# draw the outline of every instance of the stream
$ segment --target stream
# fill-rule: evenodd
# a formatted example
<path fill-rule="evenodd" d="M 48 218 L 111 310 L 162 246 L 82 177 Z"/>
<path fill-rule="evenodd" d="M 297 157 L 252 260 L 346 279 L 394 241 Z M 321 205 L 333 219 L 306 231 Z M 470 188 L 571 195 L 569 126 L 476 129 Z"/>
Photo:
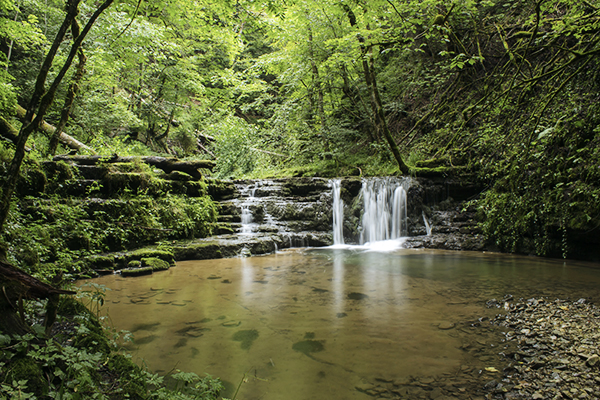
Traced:
<path fill-rule="evenodd" d="M 375 251 L 369 246 L 290 249 L 267 256 L 178 262 L 176 267 L 144 277 L 126 278 L 112 274 L 92 280 L 108 288 L 104 309 L 115 329 L 131 331 L 136 339 L 127 346 L 138 362 L 162 374 L 177 369 L 220 377 L 227 387 L 223 396 L 231 398 L 241 382 L 237 399 L 368 399 L 380 397 L 435 398 L 441 389 L 469 393 L 480 387 L 504 366 L 501 351 L 502 331 L 485 321 L 503 309 L 486 308 L 486 301 L 509 294 L 517 298 L 543 297 L 598 300 L 600 293 L 600 271 L 599 264 L 516 256 L 492 253 L 401 249 Z"/>

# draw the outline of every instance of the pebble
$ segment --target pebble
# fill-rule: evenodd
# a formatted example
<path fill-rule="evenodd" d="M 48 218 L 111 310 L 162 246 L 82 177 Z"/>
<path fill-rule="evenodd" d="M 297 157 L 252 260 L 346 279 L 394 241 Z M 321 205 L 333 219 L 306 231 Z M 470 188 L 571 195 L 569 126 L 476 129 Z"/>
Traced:
<path fill-rule="evenodd" d="M 438 328 L 441 330 L 447 330 L 451 329 L 455 327 L 455 324 L 451 322 L 447 321 L 443 321 L 439 323 Z"/>
<path fill-rule="evenodd" d="M 600 399 L 600 334 L 600 309 L 585 299 L 580 299 L 574 302 L 561 299 L 533 298 L 527 300 L 509 301 L 504 314 L 499 314 L 493 319 L 492 323 L 509 329 L 502 352 L 509 363 L 505 369 L 501 381 L 508 390 L 502 391 L 490 382 L 484 387 L 490 399 Z M 487 301 L 488 307 L 497 307 L 497 301 Z"/>

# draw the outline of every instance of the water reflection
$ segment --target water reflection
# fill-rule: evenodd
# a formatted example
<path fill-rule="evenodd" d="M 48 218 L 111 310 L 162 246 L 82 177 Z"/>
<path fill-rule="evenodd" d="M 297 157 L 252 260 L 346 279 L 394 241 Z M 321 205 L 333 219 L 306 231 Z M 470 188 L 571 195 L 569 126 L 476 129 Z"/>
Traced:
<path fill-rule="evenodd" d="M 483 315 L 498 312 L 484 308 L 485 301 L 509 293 L 517 297 L 549 296 L 598 298 L 600 275 L 597 265 L 488 254 L 409 250 L 381 253 L 356 249 L 315 249 L 282 252 L 271 256 L 217 260 L 182 262 L 172 269 L 145 277 L 123 279 L 118 276 L 105 276 L 94 281 L 114 289 L 106 294 L 111 319 L 117 328 L 133 331 L 136 340 L 132 349 L 152 370 L 165 372 L 174 368 L 219 376 L 233 387 L 248 373 L 238 399 L 369 399 L 368 395 L 355 389 L 366 381 L 389 382 L 419 376 L 437 380 L 454 374 L 466 365 L 482 369 L 491 358 L 475 358 L 461 349 L 461 326 Z"/>

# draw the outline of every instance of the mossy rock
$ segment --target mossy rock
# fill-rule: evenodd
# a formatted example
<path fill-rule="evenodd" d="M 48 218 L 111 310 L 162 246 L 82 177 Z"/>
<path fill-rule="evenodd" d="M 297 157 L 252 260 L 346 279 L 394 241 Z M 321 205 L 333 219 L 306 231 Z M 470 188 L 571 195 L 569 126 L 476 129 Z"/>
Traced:
<path fill-rule="evenodd" d="M 46 189 L 48 183 L 47 178 L 45 174 L 41 169 L 37 168 L 32 168 L 30 167 L 24 170 L 24 174 L 19 177 L 16 188 L 16 191 L 19 196 L 38 196 L 44 193 Z"/>
<path fill-rule="evenodd" d="M 208 195 L 209 193 L 208 185 L 202 181 L 187 181 L 182 183 L 182 185 L 185 189 L 185 194 L 189 197 L 200 197 Z M 177 182 L 173 182 L 174 186 Z"/>
<path fill-rule="evenodd" d="M 152 248 L 143 248 L 131 252 L 126 255 L 126 261 L 137 260 L 141 260 L 144 258 L 157 258 L 167 262 L 170 265 L 174 265 L 175 259 L 173 251 L 169 250 L 160 249 Z"/>
<path fill-rule="evenodd" d="M 328 181 L 324 179 L 308 178 L 296 178 L 287 180 L 284 185 L 284 193 L 288 193 L 294 196 L 304 197 L 321 193 L 330 190 L 328 186 Z"/>
<path fill-rule="evenodd" d="M 62 182 L 75 179 L 78 175 L 78 171 L 75 166 L 64 161 L 60 161 L 56 162 L 52 161 L 47 161 L 42 163 L 42 167 L 46 174 L 48 180 L 58 182 Z"/>
<path fill-rule="evenodd" d="M 124 276 L 136 276 L 147 275 L 152 274 L 154 268 L 150 267 L 142 267 L 140 268 L 126 268 L 121 270 L 121 275 Z"/>
<path fill-rule="evenodd" d="M 140 268 L 141 266 L 141 261 L 139 260 L 132 260 L 128 262 L 127 267 L 129 269 L 133 269 Z"/>
<path fill-rule="evenodd" d="M 230 235 L 235 233 L 235 231 L 229 223 L 218 223 L 215 228 L 213 232 L 216 235 L 226 235 L 224 234 Z"/>
<path fill-rule="evenodd" d="M 141 173 L 129 172 L 125 173 L 119 172 L 106 175 L 102 181 L 103 193 L 110 196 L 125 192 L 131 192 L 134 194 L 144 193 L 150 195 L 155 195 L 164 194 L 170 187 L 167 181 L 159 179 L 148 173 Z"/>
<path fill-rule="evenodd" d="M 115 264 L 114 257 L 108 256 L 103 256 L 97 255 L 99 256 L 92 256 L 87 258 L 88 263 L 89 267 L 95 270 L 114 270 Z"/>
<path fill-rule="evenodd" d="M 160 175 L 161 179 L 164 179 L 174 181 L 189 181 L 194 179 L 192 176 L 184 172 L 178 171 L 175 170 L 167 174 L 164 173 Z"/>
<path fill-rule="evenodd" d="M 230 181 L 226 181 L 213 179 L 209 179 L 206 181 L 207 185 L 207 192 L 215 201 L 226 200 L 231 199 L 239 195 L 236 188 L 234 183 Z"/>
<path fill-rule="evenodd" d="M 168 270 L 170 266 L 168 262 L 156 257 L 149 257 L 147 258 L 142 258 L 141 261 L 141 268 L 150 267 L 154 271 L 159 271 Z"/>
<path fill-rule="evenodd" d="M 101 325 L 97 318 L 84 304 L 72 297 L 62 296 L 57 310 L 57 314 L 62 317 L 71 318 L 78 317 L 78 319 L 89 331 L 99 335 L 103 335 L 103 330 Z"/>
<path fill-rule="evenodd" d="M 219 244 L 212 242 L 197 243 L 191 242 L 185 242 L 173 248 L 175 259 L 179 261 L 186 260 L 214 259 L 223 258 L 221 247 Z"/>

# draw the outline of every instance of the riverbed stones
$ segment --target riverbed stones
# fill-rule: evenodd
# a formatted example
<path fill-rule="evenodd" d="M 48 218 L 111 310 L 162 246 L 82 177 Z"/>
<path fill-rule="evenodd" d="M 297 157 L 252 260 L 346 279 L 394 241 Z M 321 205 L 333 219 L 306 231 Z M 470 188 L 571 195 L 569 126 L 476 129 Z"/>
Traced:
<path fill-rule="evenodd" d="M 504 306 L 506 313 L 498 314 L 491 323 L 506 328 L 505 341 L 501 347 L 502 353 L 509 363 L 503 372 L 502 380 L 505 390 L 501 391 L 486 386 L 486 391 L 495 398 L 514 399 L 600 399 L 600 309 L 583 299 L 574 301 L 560 299 L 533 298 L 526 300 L 512 301 Z"/>

